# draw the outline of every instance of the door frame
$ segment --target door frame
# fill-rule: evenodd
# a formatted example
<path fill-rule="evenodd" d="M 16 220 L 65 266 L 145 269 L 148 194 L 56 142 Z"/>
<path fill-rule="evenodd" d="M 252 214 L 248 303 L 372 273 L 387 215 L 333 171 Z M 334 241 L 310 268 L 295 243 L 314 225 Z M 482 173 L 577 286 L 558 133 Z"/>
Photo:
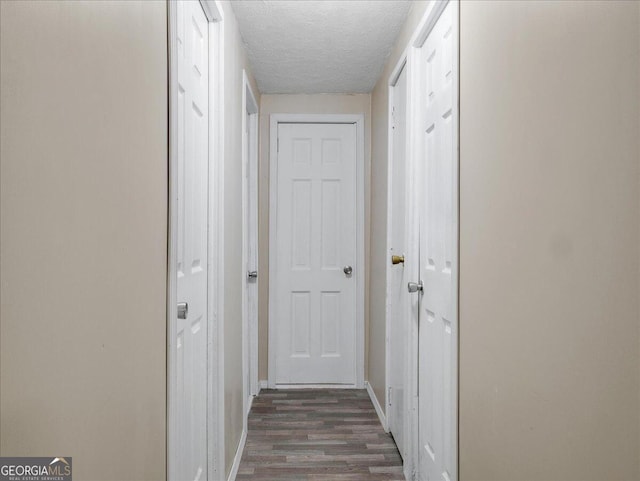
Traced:
<path fill-rule="evenodd" d="M 258 263 L 258 228 L 257 221 L 258 207 L 257 203 L 258 133 L 259 106 L 245 70 L 243 68 L 242 91 L 242 201 L 243 229 L 242 277 L 243 281 L 242 298 L 243 366 L 243 427 L 246 432 L 248 414 L 251 408 L 253 397 L 258 394 L 258 302 L 257 298 L 259 278 L 256 278 L 256 317 L 253 323 L 249 323 L 248 297 L 247 293 L 248 281 L 247 277 L 249 241 L 251 229 L 255 235 L 255 242 L 256 270 Z M 248 226 L 249 211 L 250 207 L 248 203 L 249 198 L 250 180 L 248 176 L 247 167 L 256 171 L 256 200 L 254 226 Z M 250 383 L 250 392 L 245 392 L 246 385 Z M 247 143 L 251 143 L 252 148 L 247 149 Z M 247 138 L 247 129 L 249 133 Z"/>
<path fill-rule="evenodd" d="M 365 145 L 364 124 L 364 114 L 291 114 L 282 113 L 270 115 L 270 173 L 269 186 L 270 190 L 269 217 L 269 281 L 271 285 L 276 277 L 276 231 L 277 193 L 278 123 L 309 123 L 354 124 L 356 128 L 356 253 L 355 267 L 356 289 L 356 383 L 352 385 L 279 385 L 275 383 L 276 369 L 277 338 L 272 320 L 276 318 L 276 302 L 275 289 L 269 289 L 268 370 L 268 386 L 272 389 L 291 387 L 300 388 L 328 387 L 341 388 L 364 388 L 365 326 L 364 314 L 365 310 L 365 237 L 364 226 L 365 220 L 364 197 L 364 149 Z"/>
<path fill-rule="evenodd" d="M 224 29 L 223 8 L 219 0 L 199 0 L 208 22 L 209 38 L 209 149 L 208 158 L 209 166 L 208 183 L 209 195 L 207 257 L 208 261 L 207 314 L 208 339 L 207 356 L 207 479 L 213 481 L 223 480 L 225 476 L 224 399 L 224 330 L 224 143 Z M 177 421 L 175 396 L 177 363 L 173 336 L 177 328 L 177 202 L 178 120 L 177 75 L 178 71 L 176 27 L 177 21 L 176 1 L 168 1 L 168 41 L 169 45 L 168 100 L 168 123 L 169 141 L 168 180 L 167 293 L 166 335 L 167 339 L 166 367 L 167 373 L 166 396 L 166 465 L 167 479 L 176 480 L 175 470 Z"/>

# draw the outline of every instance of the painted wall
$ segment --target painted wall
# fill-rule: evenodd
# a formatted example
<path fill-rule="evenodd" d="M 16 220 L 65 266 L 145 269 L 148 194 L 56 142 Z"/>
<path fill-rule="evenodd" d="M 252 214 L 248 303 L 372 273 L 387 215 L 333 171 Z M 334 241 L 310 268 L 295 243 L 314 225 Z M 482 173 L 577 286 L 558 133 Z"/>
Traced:
<path fill-rule="evenodd" d="M 228 1 L 223 1 L 224 47 L 224 117 L 225 131 L 224 148 L 225 152 L 224 171 L 224 250 L 225 254 L 224 295 L 224 374 L 225 442 L 225 460 L 226 474 L 230 472 L 239 444 L 243 427 L 243 416 L 242 313 L 242 296 L 244 269 L 242 262 L 242 113 L 243 68 L 246 72 L 259 102 L 259 92 L 251 73 L 245 50 L 234 13 Z"/>
<path fill-rule="evenodd" d="M 262 381 L 268 379 L 269 272 L 269 210 L 270 194 L 269 183 L 270 161 L 269 156 L 270 134 L 270 115 L 276 113 L 347 114 L 365 114 L 365 122 L 365 259 L 369 259 L 370 245 L 369 231 L 370 219 L 370 138 L 371 114 L 369 94 L 318 94 L 310 95 L 266 94 L 261 97 L 260 108 L 260 148 L 259 171 L 259 323 L 259 377 Z M 368 322 L 369 268 L 365 267 L 365 318 Z M 368 343 L 365 341 L 365 357 Z M 365 332 L 369 331 L 365 325 Z"/>
<path fill-rule="evenodd" d="M 74 479 L 154 481 L 165 478 L 166 406 L 166 296 L 168 127 L 167 112 L 167 22 L 166 1 L 116 2 L 0 2 L 0 144 L 0 299 L 0 456 L 73 456 Z"/>
<path fill-rule="evenodd" d="M 640 453 L 639 236 L 639 100 L 639 2 L 466 2 L 461 7 L 461 84 L 460 407 L 460 478 L 464 480 L 640 480 Z"/>
<path fill-rule="evenodd" d="M 428 6 L 429 1 L 414 1 L 405 24 L 396 41 L 382 73 L 371 95 L 372 127 L 371 173 L 371 249 L 370 254 L 369 337 L 368 379 L 380 403 L 384 407 L 386 383 L 385 375 L 386 337 L 385 321 L 386 303 L 386 263 L 389 262 L 386 248 L 387 230 L 388 128 L 388 83 L 389 77 L 403 53 L 412 35 Z"/>

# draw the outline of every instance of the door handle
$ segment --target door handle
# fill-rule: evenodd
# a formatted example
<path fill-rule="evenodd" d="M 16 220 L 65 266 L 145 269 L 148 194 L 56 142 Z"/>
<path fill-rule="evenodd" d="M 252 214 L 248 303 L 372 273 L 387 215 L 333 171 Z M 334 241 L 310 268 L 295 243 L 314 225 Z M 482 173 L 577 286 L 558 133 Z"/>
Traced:
<path fill-rule="evenodd" d="M 248 271 L 247 276 L 248 279 L 256 279 L 258 276 L 258 272 L 256 271 Z"/>
<path fill-rule="evenodd" d="M 409 282 L 407 287 L 409 293 L 422 292 L 423 292 L 423 284 L 421 280 L 417 283 L 413 282 Z"/>
<path fill-rule="evenodd" d="M 346 276 L 350 276 L 353 272 L 353 270 L 352 266 L 345 266 L 343 269 L 343 271 Z"/>
<path fill-rule="evenodd" d="M 404 256 L 405 255 L 392 255 L 391 257 L 391 261 L 393 265 L 402 264 L 404 264 L 405 259 Z"/>
<path fill-rule="evenodd" d="M 178 315 L 178 319 L 187 319 L 188 315 L 188 303 L 184 302 L 182 303 L 178 303 L 177 308 Z"/>

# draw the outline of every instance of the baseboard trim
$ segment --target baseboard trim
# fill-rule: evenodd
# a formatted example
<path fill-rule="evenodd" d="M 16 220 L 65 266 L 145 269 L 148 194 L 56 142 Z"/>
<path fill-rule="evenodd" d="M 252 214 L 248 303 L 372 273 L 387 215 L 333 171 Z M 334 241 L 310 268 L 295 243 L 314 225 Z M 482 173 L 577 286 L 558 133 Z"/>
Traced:
<path fill-rule="evenodd" d="M 409 464 L 405 462 L 403 462 L 403 473 L 406 481 L 409 481 L 413 479 L 412 469 L 411 468 Z"/>
<path fill-rule="evenodd" d="M 268 381 L 266 380 L 260 380 L 259 383 L 259 391 L 263 389 L 267 389 L 268 387 Z"/>
<path fill-rule="evenodd" d="M 240 463 L 245 446 L 246 442 L 247 435 L 247 431 L 243 429 L 239 444 L 234 459 L 227 481 L 235 481 L 239 469 Z"/>
<path fill-rule="evenodd" d="M 245 414 L 245 415 L 247 418 L 248 419 L 250 412 L 251 411 L 253 402 L 256 396 L 253 396 L 253 395 L 249 397 L 247 404 L 247 410 Z"/>
<path fill-rule="evenodd" d="M 368 381 L 365 381 L 365 386 L 371 400 L 385 432 L 389 432 L 387 421 L 385 414 L 385 412 L 382 408 L 377 398 L 373 389 Z"/>

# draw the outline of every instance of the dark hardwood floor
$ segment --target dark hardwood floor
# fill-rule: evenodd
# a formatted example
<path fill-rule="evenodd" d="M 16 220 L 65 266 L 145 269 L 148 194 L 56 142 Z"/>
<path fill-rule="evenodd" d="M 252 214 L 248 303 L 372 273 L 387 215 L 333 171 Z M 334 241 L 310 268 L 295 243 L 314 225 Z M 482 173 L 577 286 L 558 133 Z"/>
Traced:
<path fill-rule="evenodd" d="M 305 480 L 316 481 L 364 480 L 379 481 L 404 480 L 401 458 L 392 437 L 384 432 L 367 392 L 363 390 L 327 389 L 303 390 L 263 390 L 254 401 L 249 418 L 247 441 L 236 480 L 275 481 Z"/>

